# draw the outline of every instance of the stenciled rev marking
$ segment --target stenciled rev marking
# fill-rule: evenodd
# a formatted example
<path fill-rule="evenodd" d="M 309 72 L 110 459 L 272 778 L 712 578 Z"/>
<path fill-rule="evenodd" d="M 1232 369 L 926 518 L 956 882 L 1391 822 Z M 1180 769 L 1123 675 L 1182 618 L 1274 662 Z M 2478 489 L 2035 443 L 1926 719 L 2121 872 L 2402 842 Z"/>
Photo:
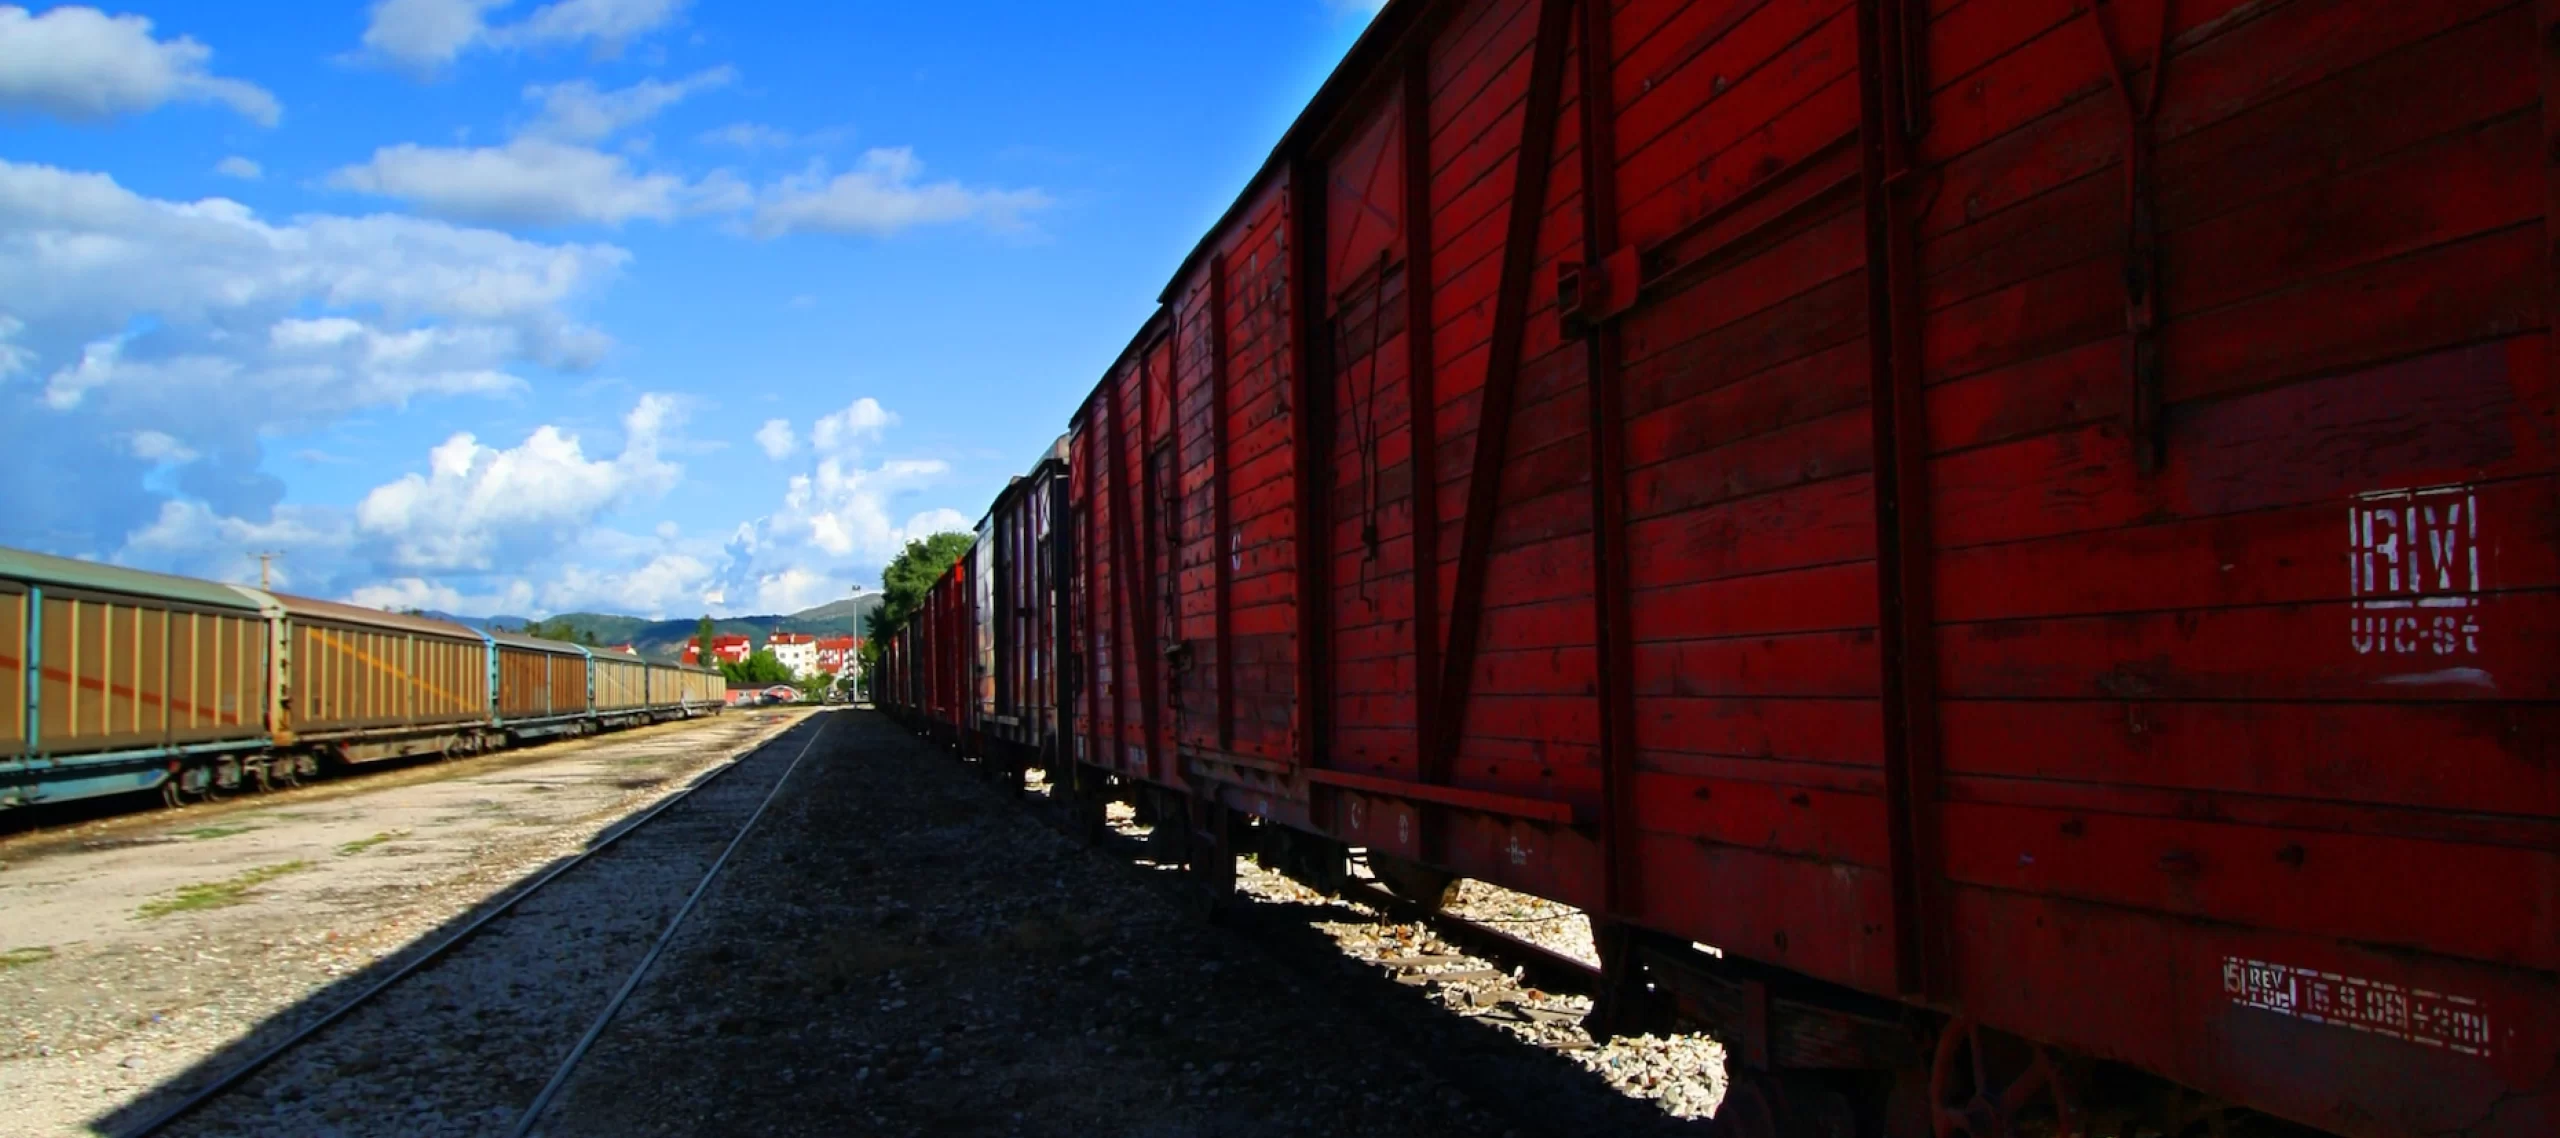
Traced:
<path fill-rule="evenodd" d="M 2478 1000 L 2309 968 L 2226 956 L 2223 965 L 2223 990 L 2234 1004 L 2333 1026 L 2343 1027 L 2482 1058 L 2491 1055 L 2491 1030 L 2488 1009 Z"/>

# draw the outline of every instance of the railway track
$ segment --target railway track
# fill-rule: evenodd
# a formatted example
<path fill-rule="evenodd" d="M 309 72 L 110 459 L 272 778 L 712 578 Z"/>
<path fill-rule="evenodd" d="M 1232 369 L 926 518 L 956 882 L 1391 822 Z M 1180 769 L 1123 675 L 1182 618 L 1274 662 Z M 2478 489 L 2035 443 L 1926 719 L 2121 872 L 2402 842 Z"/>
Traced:
<path fill-rule="evenodd" d="M 619 824 L 328 1008 L 133 1123 L 100 1127 L 129 1138 L 176 1133 L 271 1133 L 294 1129 L 277 1111 L 301 1112 L 334 1127 L 353 1114 L 381 1120 L 386 1132 L 531 1133 L 588 1051 L 601 1036 L 833 722 L 822 713 L 697 778 L 693 783 Z M 694 882 L 680 897 L 662 884 L 669 879 Z M 536 1088 L 530 1080 L 546 1061 L 549 1077 Z"/>
<path fill-rule="evenodd" d="M 290 775 L 247 771 L 235 786 L 209 786 L 201 792 L 180 793 L 177 782 L 166 783 L 161 790 L 22 805 L 0 810 L 0 843 L 50 842 L 79 835 L 86 826 L 110 826 L 155 818 L 182 817 L 256 805 L 289 804 L 308 794 L 358 789 L 428 772 L 446 771 L 464 764 L 503 765 L 544 761 L 561 754 L 558 748 L 592 745 L 642 737 L 649 732 L 711 721 L 707 716 L 691 716 L 614 731 L 556 736 L 501 748 L 465 753 L 416 755 L 357 764 L 321 763 L 305 758 Z"/>

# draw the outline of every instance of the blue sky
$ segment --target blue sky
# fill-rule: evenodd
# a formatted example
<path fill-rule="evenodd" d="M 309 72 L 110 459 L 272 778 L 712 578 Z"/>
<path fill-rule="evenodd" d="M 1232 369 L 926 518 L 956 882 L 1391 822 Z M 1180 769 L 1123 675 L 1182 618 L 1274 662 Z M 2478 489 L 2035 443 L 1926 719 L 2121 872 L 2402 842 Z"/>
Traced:
<path fill-rule="evenodd" d="M 866 586 L 907 537 L 966 525 L 1044 447 L 1376 7 L 1358 0 L 929 4 L 707 0 L 381 0 L 189 2 L 0 7 L 0 544 L 203 576 L 254 581 L 259 551 L 277 553 L 278 587 L 383 606 L 531 615 L 586 609 L 675 616 L 790 611 Z"/>

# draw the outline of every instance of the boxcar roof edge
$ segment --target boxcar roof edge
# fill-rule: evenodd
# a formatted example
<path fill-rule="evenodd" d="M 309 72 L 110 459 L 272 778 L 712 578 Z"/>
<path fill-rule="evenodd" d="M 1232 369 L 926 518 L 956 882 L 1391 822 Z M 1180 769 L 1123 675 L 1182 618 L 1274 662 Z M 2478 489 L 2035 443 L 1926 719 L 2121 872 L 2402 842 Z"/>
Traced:
<path fill-rule="evenodd" d="M 260 607 L 253 599 L 243 597 L 231 587 L 212 582 L 9 548 L 0 548 L 0 577 L 16 578 L 40 586 L 51 584 L 73 588 L 253 611 Z"/>

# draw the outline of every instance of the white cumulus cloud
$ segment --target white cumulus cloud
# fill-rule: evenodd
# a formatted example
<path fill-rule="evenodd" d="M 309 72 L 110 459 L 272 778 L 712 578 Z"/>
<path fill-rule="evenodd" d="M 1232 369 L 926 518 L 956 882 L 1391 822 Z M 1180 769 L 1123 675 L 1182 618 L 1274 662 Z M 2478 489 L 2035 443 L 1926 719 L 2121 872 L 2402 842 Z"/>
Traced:
<path fill-rule="evenodd" d="M 589 81 L 577 80 L 526 88 L 525 98 L 540 105 L 539 118 L 527 129 L 526 134 L 574 142 L 597 142 L 648 120 L 690 96 L 727 85 L 736 79 L 735 69 L 725 66 L 706 70 L 673 82 L 648 79 L 624 88 L 601 90 Z"/>
<path fill-rule="evenodd" d="M 588 223 L 616 226 L 635 220 L 670 221 L 689 213 L 735 211 L 752 199 L 752 192 L 732 174 L 719 170 L 699 180 L 637 168 L 630 154 L 606 152 L 592 145 L 650 119 L 686 97 L 733 82 L 735 70 L 721 66 L 672 82 L 652 80 L 608 91 L 583 80 L 527 87 L 523 97 L 538 106 L 536 118 L 504 145 L 443 147 L 406 143 L 378 148 L 369 161 L 335 170 L 330 181 L 340 187 L 403 200 L 428 214 L 464 222 L 506 225 Z"/>
<path fill-rule="evenodd" d="M 0 533 L 0 543 L 110 554 L 128 533 L 154 523 L 171 495 L 201 500 L 226 518 L 268 519 L 284 486 L 262 470 L 264 439 L 323 428 L 353 413 L 431 398 L 504 394 L 522 389 L 521 367 L 584 368 L 610 345 L 572 310 L 616 275 L 629 256 L 613 246 L 530 242 L 501 233 L 400 216 L 265 218 L 231 199 L 167 200 L 137 195 L 106 176 L 0 159 L 0 393 Z M 168 440 L 144 455 L 131 442 L 146 431 Z"/>
<path fill-rule="evenodd" d="M 791 454 L 797 448 L 797 438 L 791 423 L 785 419 L 773 419 L 765 421 L 754 435 L 755 441 L 769 458 L 779 460 Z"/>
<path fill-rule="evenodd" d="M 263 175 L 263 168 L 258 162 L 244 157 L 235 155 L 226 157 L 215 164 L 214 172 L 220 175 L 245 180 L 259 180 Z"/>
<path fill-rule="evenodd" d="M 166 40 L 155 38 L 151 19 L 130 15 L 111 16 L 94 7 L 60 6 L 34 16 L 24 6 L 0 5 L 0 109 L 43 113 L 74 121 L 95 121 L 119 114 L 147 111 L 171 102 L 211 102 L 221 104 L 262 125 L 275 126 L 282 110 L 274 95 L 253 83 L 210 74 L 211 49 L 187 36 Z"/>
<path fill-rule="evenodd" d="M 488 570 L 501 563 L 517 563 L 560 548 L 610 510 L 631 500 L 663 494 L 679 480 L 682 468 L 660 456 L 660 444 L 674 414 L 674 402 L 664 395 L 644 395 L 625 419 L 623 450 L 613 458 L 588 458 L 579 438 L 548 424 L 534 430 L 520 445 L 500 450 L 483 444 L 469 432 L 455 434 L 430 452 L 429 469 L 374 488 L 355 506 L 354 519 L 360 533 L 385 547 L 387 563 L 415 570 Z"/>
<path fill-rule="evenodd" d="M 861 397 L 842 410 L 821 417 L 812 425 L 811 438 L 813 447 L 822 452 L 850 451 L 861 443 L 879 438 L 887 428 L 899 420 L 872 397 Z"/>
<path fill-rule="evenodd" d="M 867 150 L 853 170 L 830 176 L 823 163 L 813 162 L 804 173 L 783 180 L 762 195 L 748 228 L 757 235 L 768 238 L 801 231 L 846 235 L 887 235 L 925 224 L 978 221 L 1003 230 L 1021 226 L 1023 216 L 1051 204 L 1047 195 L 1036 189 L 990 189 L 970 187 L 953 180 L 923 181 L 923 164 L 909 147 Z"/>
<path fill-rule="evenodd" d="M 624 156 L 528 136 L 499 147 L 449 148 L 403 144 L 377 149 L 369 163 L 343 168 L 332 175 L 333 184 L 373 194 L 401 199 L 434 216 L 475 223 L 502 224 L 554 224 L 585 221 L 615 226 L 636 219 L 670 221 L 683 212 L 689 196 L 686 181 L 670 174 L 637 172 Z"/>
<path fill-rule="evenodd" d="M 133 433 L 130 440 L 133 453 L 138 458 L 157 463 L 182 463 L 194 460 L 199 454 L 163 431 L 145 430 Z"/>
<path fill-rule="evenodd" d="M 495 30 L 495 37 L 502 43 L 524 45 L 592 43 L 610 53 L 649 33 L 675 22 L 690 0 L 559 0 L 536 9 L 523 22 Z"/>
<path fill-rule="evenodd" d="M 540 6 L 514 23 L 491 24 L 488 14 L 509 4 L 509 0 L 375 0 L 361 43 L 366 54 L 429 75 L 473 49 L 521 49 L 591 43 L 600 54 L 615 54 L 630 42 L 677 21 L 690 0 L 561 0 Z"/>
<path fill-rule="evenodd" d="M 736 122 L 704 132 L 699 136 L 699 140 L 708 144 L 728 146 L 744 150 L 777 149 L 790 146 L 797 140 L 794 134 L 776 127 L 749 122 Z"/>

